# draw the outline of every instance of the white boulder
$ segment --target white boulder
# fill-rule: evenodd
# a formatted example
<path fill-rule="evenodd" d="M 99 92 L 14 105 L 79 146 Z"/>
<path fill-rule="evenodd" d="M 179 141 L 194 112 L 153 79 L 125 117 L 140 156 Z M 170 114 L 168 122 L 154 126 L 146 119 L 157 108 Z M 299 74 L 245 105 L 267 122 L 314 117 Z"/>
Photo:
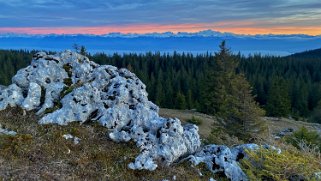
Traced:
<path fill-rule="evenodd" d="M 40 124 L 54 124 L 65 125 L 71 122 L 77 122 L 84 123 L 88 121 L 95 121 L 109 129 L 109 137 L 113 140 L 119 142 L 121 141 L 126 142 L 133 140 L 141 151 L 133 163 L 128 166 L 133 169 L 145 169 L 152 170 L 156 169 L 158 161 L 166 165 L 171 164 L 180 157 L 194 153 L 200 146 L 200 141 L 198 133 L 198 127 L 194 125 L 190 125 L 182 126 L 178 119 L 169 119 L 163 118 L 158 115 L 159 108 L 154 104 L 148 100 L 146 86 L 141 82 L 137 76 L 126 69 L 118 69 L 112 66 L 106 65 L 101 66 L 91 61 L 86 57 L 70 51 L 65 51 L 54 55 L 48 55 L 43 52 L 37 53 L 33 58 L 31 65 L 23 69 L 19 70 L 12 80 L 13 84 L 6 88 L 0 91 L 0 110 L 4 110 L 9 106 L 19 106 L 27 111 L 36 110 L 38 115 L 43 116 L 39 121 Z"/>

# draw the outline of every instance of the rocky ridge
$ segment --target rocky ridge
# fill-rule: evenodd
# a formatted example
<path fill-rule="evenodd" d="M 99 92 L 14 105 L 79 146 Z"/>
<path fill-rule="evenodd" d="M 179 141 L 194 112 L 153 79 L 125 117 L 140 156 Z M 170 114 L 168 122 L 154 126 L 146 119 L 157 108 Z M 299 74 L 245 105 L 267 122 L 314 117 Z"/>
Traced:
<path fill-rule="evenodd" d="M 224 146 L 214 145 L 209 145 L 202 148 L 197 126 L 190 124 L 182 125 L 179 119 L 159 117 L 158 112 L 159 108 L 149 100 L 145 85 L 141 82 L 137 76 L 126 69 L 121 69 L 108 65 L 99 65 L 91 61 L 86 57 L 70 51 L 66 51 L 53 55 L 49 55 L 44 52 L 40 52 L 34 55 L 31 65 L 18 71 L 13 78 L 10 86 L 0 88 L 0 110 L 12 107 L 18 106 L 27 111 L 35 110 L 40 117 L 39 124 L 53 124 L 66 125 L 72 122 L 78 122 L 82 124 L 91 121 L 97 122 L 101 125 L 109 129 L 108 137 L 117 142 L 123 142 L 134 141 L 141 152 L 133 162 L 128 165 L 130 169 L 140 169 L 155 170 L 159 163 L 169 165 L 181 158 L 187 158 L 195 165 L 204 162 L 213 173 L 224 172 L 226 176 L 232 180 L 246 180 L 246 176 L 237 164 L 240 155 L 245 154 L 244 149 L 256 149 L 258 145 L 251 145 L 241 146 L 230 149 Z"/>

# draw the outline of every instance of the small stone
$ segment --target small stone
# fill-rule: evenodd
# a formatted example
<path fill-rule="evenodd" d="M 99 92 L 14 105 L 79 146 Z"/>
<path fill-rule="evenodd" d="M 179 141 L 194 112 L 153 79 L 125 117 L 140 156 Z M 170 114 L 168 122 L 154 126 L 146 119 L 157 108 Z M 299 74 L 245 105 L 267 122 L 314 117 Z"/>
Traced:
<path fill-rule="evenodd" d="M 0 125 L 0 136 L 1 134 L 11 136 L 16 136 L 17 133 L 14 131 L 13 131 L 3 128 L 1 124 Z"/>
<path fill-rule="evenodd" d="M 66 134 L 62 136 L 67 140 L 72 140 L 75 145 L 76 145 L 80 143 L 81 139 L 70 134 Z"/>

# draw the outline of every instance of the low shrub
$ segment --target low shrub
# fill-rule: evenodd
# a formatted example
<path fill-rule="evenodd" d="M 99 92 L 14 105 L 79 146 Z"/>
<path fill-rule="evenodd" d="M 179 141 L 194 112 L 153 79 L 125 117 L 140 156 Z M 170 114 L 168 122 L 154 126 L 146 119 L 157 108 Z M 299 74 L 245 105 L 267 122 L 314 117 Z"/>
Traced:
<path fill-rule="evenodd" d="M 256 151 L 247 151 L 248 158 L 240 161 L 243 170 L 248 176 L 250 180 L 277 180 L 275 181 L 284 180 L 317 180 L 316 176 L 315 174 L 321 171 L 321 167 L 320 160 L 310 154 L 304 154 L 294 148 L 290 150 L 283 150 L 281 154 L 278 154 L 276 151 L 264 149 L 263 148 Z"/>
<path fill-rule="evenodd" d="M 302 127 L 297 131 L 293 133 L 293 134 L 286 137 L 285 138 L 286 142 L 290 143 L 291 144 L 297 148 L 302 150 L 307 147 L 311 148 L 310 149 L 314 148 L 318 148 L 318 149 L 321 153 L 321 138 L 319 134 L 315 131 L 309 131 L 306 127 Z"/>

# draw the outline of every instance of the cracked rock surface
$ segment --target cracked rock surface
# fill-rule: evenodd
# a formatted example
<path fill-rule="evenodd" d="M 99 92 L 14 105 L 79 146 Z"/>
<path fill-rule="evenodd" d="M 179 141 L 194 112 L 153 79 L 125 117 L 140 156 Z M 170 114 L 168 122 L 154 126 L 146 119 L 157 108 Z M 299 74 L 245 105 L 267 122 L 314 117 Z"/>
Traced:
<path fill-rule="evenodd" d="M 250 145 L 246 145 L 238 147 L 231 149 L 226 146 L 222 145 L 208 145 L 203 148 L 199 151 L 193 155 L 189 156 L 189 160 L 192 164 L 197 165 L 201 163 L 205 163 L 207 167 L 211 172 L 216 173 L 221 173 L 225 174 L 227 178 L 231 179 L 233 181 L 237 181 L 241 180 L 246 181 L 247 177 L 243 171 L 242 171 L 237 162 L 238 160 L 243 158 L 245 155 L 244 150 L 246 146 L 246 149 L 258 148 L 258 145 L 253 144 Z"/>
<path fill-rule="evenodd" d="M 194 125 L 190 125 L 182 126 L 179 119 L 163 118 L 158 115 L 159 108 L 154 104 L 148 100 L 146 87 L 138 78 L 138 77 L 126 69 L 117 69 L 116 67 L 108 65 L 99 65 L 91 61 L 86 57 L 70 51 L 65 51 L 54 55 L 48 55 L 44 52 L 40 52 L 34 55 L 31 65 L 18 71 L 16 75 L 12 78 L 12 84 L 7 87 L 1 87 L 0 92 L 0 110 L 5 110 L 8 106 L 13 107 L 18 106 L 27 111 L 34 110 L 41 116 L 39 124 L 53 124 L 66 125 L 71 122 L 77 122 L 84 123 L 88 121 L 94 121 L 110 129 L 109 137 L 113 140 L 119 142 L 123 142 L 134 141 L 141 151 L 133 163 L 128 166 L 133 169 L 145 169 L 152 170 L 156 169 L 158 162 L 167 165 L 172 163 L 180 157 L 194 153 L 200 146 L 200 139 L 198 133 L 198 127 Z"/>

